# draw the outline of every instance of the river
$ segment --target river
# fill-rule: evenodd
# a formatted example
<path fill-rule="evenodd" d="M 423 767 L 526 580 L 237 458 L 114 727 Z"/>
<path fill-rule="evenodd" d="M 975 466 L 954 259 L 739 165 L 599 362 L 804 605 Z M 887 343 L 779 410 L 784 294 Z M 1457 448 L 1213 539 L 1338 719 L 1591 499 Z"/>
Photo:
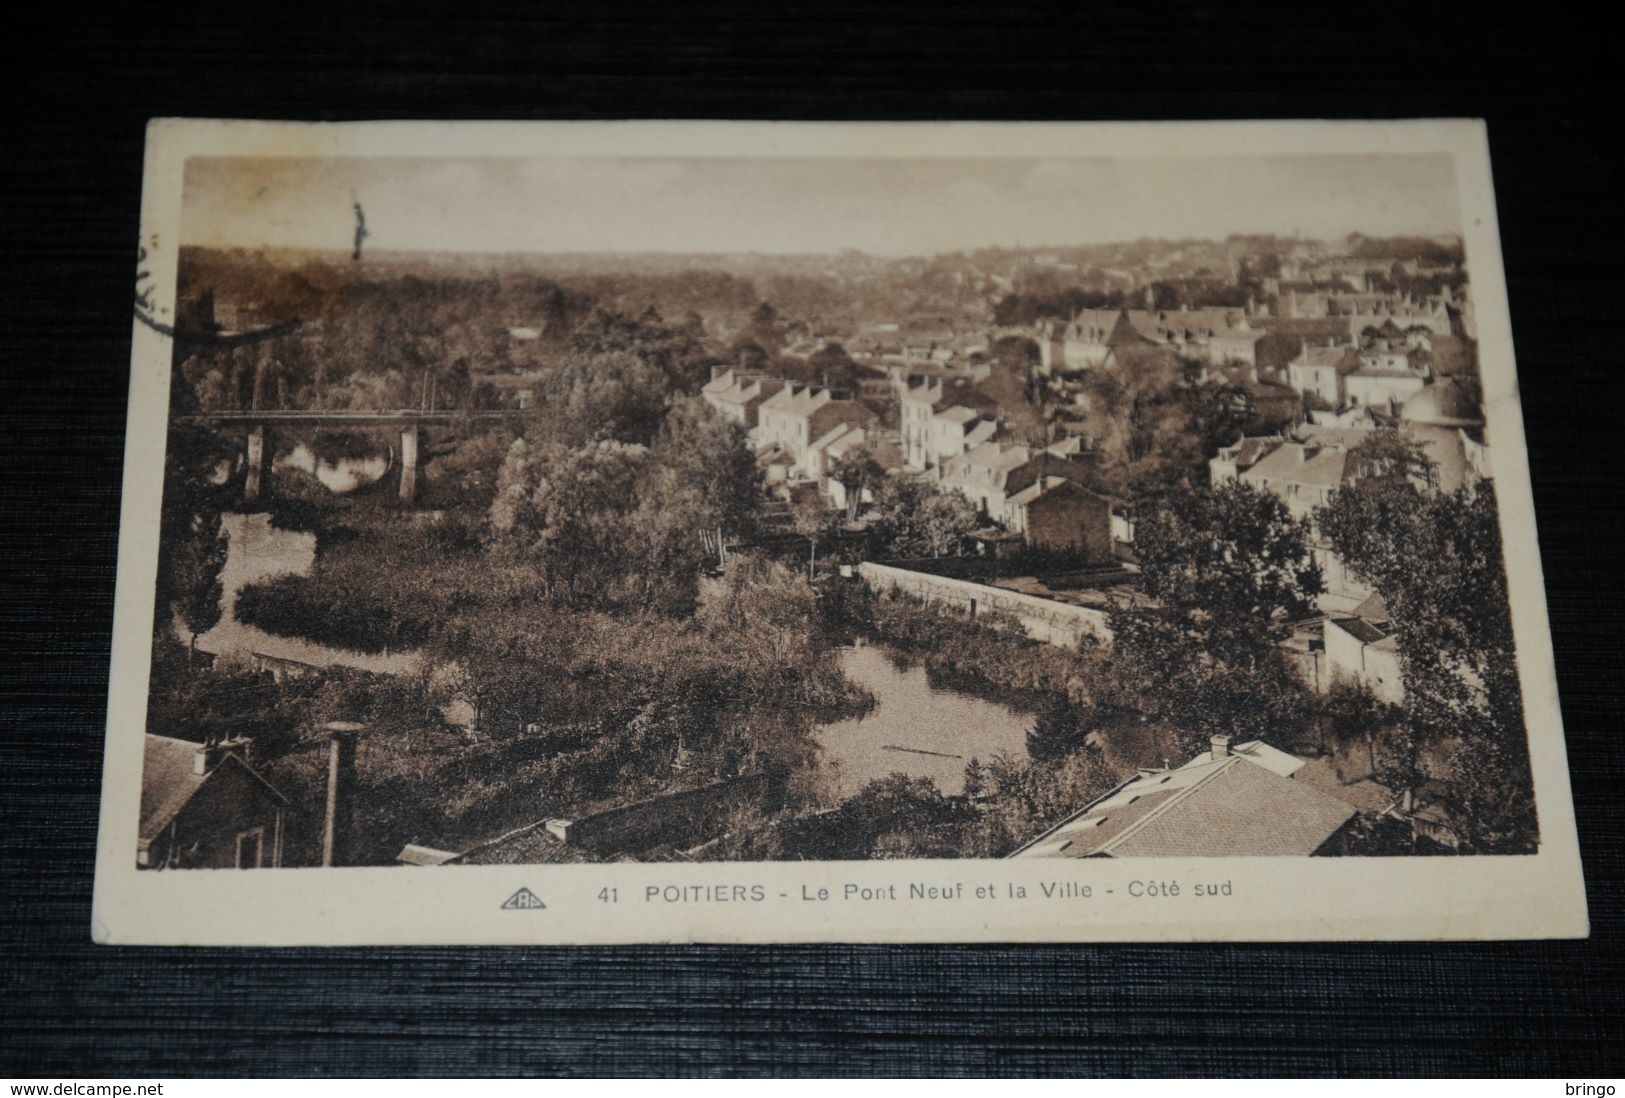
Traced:
<path fill-rule="evenodd" d="M 265 656 L 318 668 L 342 666 L 384 674 L 406 674 L 418 669 L 419 656 L 414 652 L 371 654 L 319 644 L 304 639 L 278 636 L 238 620 L 235 613 L 238 593 L 247 585 L 283 575 L 308 575 L 315 562 L 317 535 L 304 531 L 283 530 L 272 525 L 268 514 L 225 513 L 221 519 L 229 541 L 228 555 L 221 571 L 221 621 L 198 638 L 197 649 L 212 655 L 245 658 Z M 184 624 L 177 622 L 176 628 L 183 642 L 187 639 Z"/>
<path fill-rule="evenodd" d="M 850 797 L 871 781 L 895 772 L 931 779 L 944 794 L 962 794 L 965 766 L 974 757 L 985 763 L 999 753 L 1026 759 L 1026 733 L 1033 721 L 1032 716 L 957 690 L 931 684 L 922 663 L 900 671 L 883 648 L 861 644 L 839 652 L 841 668 L 849 680 L 871 691 L 877 703 L 865 716 L 825 724 L 815 734 L 840 797 Z"/>

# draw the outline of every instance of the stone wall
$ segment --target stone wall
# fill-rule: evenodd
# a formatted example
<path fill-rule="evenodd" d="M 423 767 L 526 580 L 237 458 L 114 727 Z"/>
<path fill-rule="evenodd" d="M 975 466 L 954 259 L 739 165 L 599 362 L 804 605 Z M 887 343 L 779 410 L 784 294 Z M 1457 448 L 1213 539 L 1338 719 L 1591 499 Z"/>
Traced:
<path fill-rule="evenodd" d="M 865 562 L 858 567 L 860 579 L 877 591 L 896 589 L 926 602 L 960 609 L 972 617 L 991 610 L 1008 614 L 1020 621 L 1030 637 L 1050 643 L 1075 647 L 1084 636 L 1109 643 L 1112 638 L 1103 610 L 1054 601 L 983 584 L 873 563 Z"/>

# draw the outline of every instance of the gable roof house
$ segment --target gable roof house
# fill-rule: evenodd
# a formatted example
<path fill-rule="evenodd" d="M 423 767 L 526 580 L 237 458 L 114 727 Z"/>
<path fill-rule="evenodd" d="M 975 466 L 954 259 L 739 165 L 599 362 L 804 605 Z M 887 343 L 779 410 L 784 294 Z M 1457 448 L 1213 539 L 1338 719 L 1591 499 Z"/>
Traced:
<path fill-rule="evenodd" d="M 1233 745 L 1230 737 L 1214 737 L 1211 749 L 1174 770 L 1144 770 L 1012 853 L 1011 858 L 1310 856 L 1324 851 L 1355 814 L 1355 807 L 1293 778 L 1306 762 L 1256 741 Z"/>
<path fill-rule="evenodd" d="M 1076 314 L 1051 337 L 1052 370 L 1072 371 L 1103 366 L 1116 348 L 1132 345 L 1151 345 L 1153 341 L 1148 339 L 1135 328 L 1124 311 L 1109 309 L 1085 309 Z"/>
<path fill-rule="evenodd" d="M 1307 441 L 1279 437 L 1247 438 L 1221 450 L 1209 463 L 1211 482 L 1216 485 L 1236 478 L 1278 496 L 1294 517 L 1308 517 L 1314 509 L 1328 503 L 1337 490 L 1352 480 L 1355 470 L 1349 458 L 1350 442 L 1339 429 L 1299 428 L 1308 437 Z M 1371 593 L 1371 588 L 1358 580 L 1318 534 L 1309 548 L 1321 569 L 1326 590 L 1316 600 L 1322 612 L 1347 612 Z"/>
<path fill-rule="evenodd" d="M 1397 705 L 1403 702 L 1404 694 L 1397 640 L 1393 623 L 1381 597 L 1374 593 L 1354 608 L 1352 615 L 1347 617 L 1330 616 L 1326 621 L 1323 636 L 1329 683 L 1352 682 L 1364 687 L 1380 700 Z"/>
<path fill-rule="evenodd" d="M 1329 503 L 1333 494 L 1352 479 L 1353 469 L 1348 459 L 1348 449 L 1340 444 L 1321 445 L 1313 442 L 1283 440 L 1260 455 L 1250 467 L 1238 470 L 1237 475 L 1242 481 L 1275 494 L 1295 517 L 1306 517 L 1315 508 Z"/>
<path fill-rule="evenodd" d="M 1234 333 L 1248 322 L 1241 309 L 1207 308 L 1181 308 L 1157 310 L 1127 310 L 1123 316 L 1145 342 L 1168 347 L 1180 354 L 1206 361 L 1225 361 L 1214 354 L 1212 340 L 1220 333 Z M 1232 338 L 1232 343 L 1240 343 L 1239 339 Z"/>
<path fill-rule="evenodd" d="M 1352 405 L 1398 407 L 1420 392 L 1426 383 L 1430 372 L 1417 356 L 1404 349 L 1397 351 L 1385 346 L 1375 346 L 1357 352 L 1358 368 L 1344 375 L 1345 400 Z"/>
<path fill-rule="evenodd" d="M 1005 502 L 1004 517 L 1007 527 L 1013 532 L 1021 534 L 1027 544 L 1052 550 L 1077 552 L 1090 563 L 1104 563 L 1114 559 L 1115 543 L 1111 502 L 1074 480 L 1055 475 L 1042 475 L 1023 488 L 1010 494 Z"/>
<path fill-rule="evenodd" d="M 251 741 L 245 738 L 201 744 L 148 733 L 145 742 L 136 865 L 143 868 L 245 868 L 276 867 L 282 864 L 289 800 L 250 765 Z"/>
<path fill-rule="evenodd" d="M 1270 333 L 1252 327 L 1244 316 L 1236 326 L 1215 330 L 1207 340 L 1207 361 L 1214 363 L 1238 362 L 1257 366 L 1259 344 Z"/>
<path fill-rule="evenodd" d="M 742 426 L 748 430 L 757 426 L 760 406 L 781 389 L 785 383 L 782 379 L 741 374 L 731 368 L 717 373 L 701 390 L 702 398 L 725 418 Z"/>
<path fill-rule="evenodd" d="M 1347 345 L 1318 346 L 1306 342 L 1298 355 L 1287 364 L 1287 379 L 1290 386 L 1302 394 L 1316 396 L 1331 409 L 1342 408 L 1346 402 L 1345 378 L 1360 368 L 1360 362 L 1352 347 Z"/>
<path fill-rule="evenodd" d="M 1033 453 L 1028 447 L 990 440 L 981 443 L 961 454 L 944 459 L 940 471 L 941 487 L 957 491 L 971 502 L 988 518 L 1003 520 L 1006 497 L 1006 479 L 1010 473 L 1028 463 Z"/>
<path fill-rule="evenodd" d="M 906 378 L 899 389 L 899 432 L 906 464 L 918 470 L 935 468 L 945 459 L 959 454 L 994 437 L 997 433 L 996 402 L 967 377 L 925 377 L 919 385 Z"/>
<path fill-rule="evenodd" d="M 857 400 L 835 397 L 830 390 L 801 387 L 790 383 L 761 403 L 758 410 L 758 424 L 752 432 L 760 451 L 777 447 L 791 457 L 798 468 L 806 469 L 813 444 L 838 425 L 873 425 L 876 415 Z"/>

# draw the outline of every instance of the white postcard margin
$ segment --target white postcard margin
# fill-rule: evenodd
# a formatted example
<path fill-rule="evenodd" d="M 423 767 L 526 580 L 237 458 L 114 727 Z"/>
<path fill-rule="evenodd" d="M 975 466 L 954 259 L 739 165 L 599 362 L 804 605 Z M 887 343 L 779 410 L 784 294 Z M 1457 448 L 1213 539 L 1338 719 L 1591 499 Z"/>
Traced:
<path fill-rule="evenodd" d="M 139 292 L 159 325 L 173 320 L 184 163 L 189 156 L 360 156 L 1011 157 L 1429 153 L 1453 155 L 1477 315 L 1480 358 L 1541 835 L 1539 854 L 1509 857 L 1136 859 L 399 867 L 160 873 L 135 866 L 170 371 L 169 337 L 145 322 L 135 321 L 92 938 L 106 944 L 241 945 L 1133 941 L 1537 939 L 1585 937 L 1588 922 L 1537 540 L 1485 128 L 1479 121 L 1347 122 L 1111 123 L 277 123 L 162 119 L 149 125 L 142 199 Z M 500 906 L 519 888 L 529 888 L 546 906 L 519 911 Z"/>

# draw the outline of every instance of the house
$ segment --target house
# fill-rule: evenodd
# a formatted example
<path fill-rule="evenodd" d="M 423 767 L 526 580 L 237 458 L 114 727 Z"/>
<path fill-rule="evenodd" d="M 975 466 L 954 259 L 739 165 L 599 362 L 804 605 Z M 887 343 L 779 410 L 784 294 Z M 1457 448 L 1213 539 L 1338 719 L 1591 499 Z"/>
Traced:
<path fill-rule="evenodd" d="M 1313 345 L 1306 342 L 1298 355 L 1289 362 L 1287 368 L 1287 383 L 1300 394 L 1315 396 L 1328 407 L 1335 409 L 1343 407 L 1346 402 L 1345 377 L 1360 368 L 1360 361 L 1351 346 L 1335 344 L 1325 346 Z"/>
<path fill-rule="evenodd" d="M 701 391 L 702 398 L 724 417 L 748 430 L 757 426 L 760 406 L 780 390 L 786 384 L 782 379 L 741 374 L 731 368 L 716 373 Z"/>
<path fill-rule="evenodd" d="M 1302 420 L 1303 413 L 1302 402 L 1297 392 L 1284 382 L 1284 371 L 1263 370 L 1255 363 L 1232 363 L 1222 364 L 1204 364 L 1196 379 L 1202 384 L 1230 386 L 1241 391 L 1240 409 L 1246 416 L 1247 429 L 1255 431 L 1279 429 Z"/>
<path fill-rule="evenodd" d="M 1251 328 L 1244 316 L 1236 327 L 1219 329 L 1213 332 L 1207 342 L 1208 361 L 1215 363 L 1238 362 L 1253 366 L 1257 366 L 1258 358 L 1257 352 L 1259 343 L 1269 334 L 1265 331 Z"/>
<path fill-rule="evenodd" d="M 1233 745 L 1230 737 L 1213 737 L 1211 749 L 1176 769 L 1143 771 L 1015 851 L 1011 858 L 1310 856 L 1324 851 L 1355 814 L 1355 807 L 1293 777 L 1306 762 L 1256 741 Z"/>
<path fill-rule="evenodd" d="M 1008 474 L 1030 462 L 1032 452 L 1028 447 L 989 440 L 981 443 L 963 453 L 943 459 L 940 468 L 940 483 L 944 489 L 956 491 L 972 502 L 985 517 L 1002 521 L 1007 497 L 1006 483 Z"/>
<path fill-rule="evenodd" d="M 1005 503 L 1004 516 L 1008 530 L 1021 534 L 1026 544 L 1048 550 L 1077 552 L 1091 563 L 1105 563 L 1114 560 L 1115 544 L 1110 502 L 1073 480 L 1053 475 L 1045 475 L 1010 495 Z"/>
<path fill-rule="evenodd" d="M 973 379 L 936 374 L 923 377 L 917 382 L 912 376 L 899 379 L 898 386 L 900 435 L 906 464 L 917 469 L 933 469 L 945 458 L 963 453 L 971 447 L 991 439 L 998 429 L 994 415 L 994 401 L 976 388 Z"/>
<path fill-rule="evenodd" d="M 841 425 L 871 426 L 877 418 L 873 412 L 856 400 L 835 397 L 830 390 L 788 384 L 759 404 L 758 423 L 751 433 L 759 450 L 766 451 L 776 447 L 790 456 L 797 467 L 805 469 L 813 443 L 821 439 L 832 429 Z"/>
<path fill-rule="evenodd" d="M 1295 517 L 1309 517 L 1315 508 L 1328 504 L 1337 490 L 1352 480 L 1355 471 L 1349 457 L 1351 432 L 1307 427 L 1298 429 L 1305 439 L 1275 437 L 1247 438 L 1221 450 L 1209 463 L 1211 482 L 1216 485 L 1237 479 L 1278 496 Z M 1347 612 L 1372 593 L 1372 589 L 1357 578 L 1326 541 L 1317 535 L 1309 547 L 1316 563 L 1320 566 L 1325 589 L 1316 602 L 1323 612 Z"/>
<path fill-rule="evenodd" d="M 1134 328 L 1124 311 L 1111 309 L 1084 309 L 1075 314 L 1070 321 L 1052 330 L 1049 341 L 1040 341 L 1042 373 L 1052 373 L 1102 367 L 1116 347 L 1128 345 L 1148 345 L 1152 342 Z"/>
<path fill-rule="evenodd" d="M 927 457 L 931 466 L 941 467 L 950 460 L 990 443 L 998 434 L 999 424 L 990 409 L 959 404 L 939 410 L 932 416 L 929 425 Z"/>
<path fill-rule="evenodd" d="M 1351 336 L 1357 338 L 1367 327 L 1381 329 L 1386 321 L 1403 331 L 1421 327 L 1434 335 L 1452 335 L 1452 322 L 1447 304 L 1440 300 L 1417 301 L 1402 295 L 1375 293 L 1333 293 L 1325 296 L 1326 314 L 1345 318 Z"/>
<path fill-rule="evenodd" d="M 1247 320 L 1241 309 L 1180 307 L 1172 310 L 1126 310 L 1122 316 L 1146 344 L 1166 347 L 1181 355 L 1206 361 L 1225 361 L 1215 353 L 1212 342 L 1219 333 L 1231 333 L 1230 346 L 1235 347 L 1245 340 L 1243 333 Z M 1243 353 L 1256 354 L 1255 340 L 1252 349 Z"/>
<path fill-rule="evenodd" d="M 1407 348 L 1395 349 L 1383 342 L 1357 352 L 1358 367 L 1346 373 L 1343 379 L 1345 399 L 1350 406 L 1399 406 L 1420 392 L 1430 376 L 1427 367 Z"/>
<path fill-rule="evenodd" d="M 1362 686 L 1379 700 L 1396 705 L 1403 703 L 1404 695 L 1397 641 L 1389 614 L 1380 596 L 1374 593 L 1359 604 L 1349 617 L 1331 616 L 1326 621 L 1323 635 L 1328 685 L 1349 681 Z"/>
<path fill-rule="evenodd" d="M 256 868 L 282 865 L 289 800 L 250 765 L 251 741 L 243 738 L 201 744 L 148 733 L 145 742 L 136 865 L 143 868 Z"/>
<path fill-rule="evenodd" d="M 1210 482 L 1214 486 L 1236 479 L 1242 470 L 1249 469 L 1268 452 L 1285 440 L 1281 435 L 1261 437 L 1243 437 L 1235 444 L 1220 449 L 1209 462 Z"/>
<path fill-rule="evenodd" d="M 848 454 L 860 450 L 866 450 L 880 468 L 891 476 L 903 469 L 902 453 L 893 433 L 878 431 L 872 428 L 843 427 L 831 432 L 836 435 L 822 449 L 823 461 L 819 475 L 832 504 L 836 509 L 846 509 L 849 502 L 849 487 L 831 474 L 839 461 Z M 859 502 L 870 503 L 874 501 L 873 490 L 864 487 Z"/>
<path fill-rule="evenodd" d="M 1239 471 L 1237 475 L 1244 482 L 1273 493 L 1285 503 L 1295 517 L 1306 517 L 1313 509 L 1330 503 L 1332 495 L 1352 478 L 1353 469 L 1345 445 L 1325 445 L 1288 439 L 1262 453 L 1250 467 Z"/>

